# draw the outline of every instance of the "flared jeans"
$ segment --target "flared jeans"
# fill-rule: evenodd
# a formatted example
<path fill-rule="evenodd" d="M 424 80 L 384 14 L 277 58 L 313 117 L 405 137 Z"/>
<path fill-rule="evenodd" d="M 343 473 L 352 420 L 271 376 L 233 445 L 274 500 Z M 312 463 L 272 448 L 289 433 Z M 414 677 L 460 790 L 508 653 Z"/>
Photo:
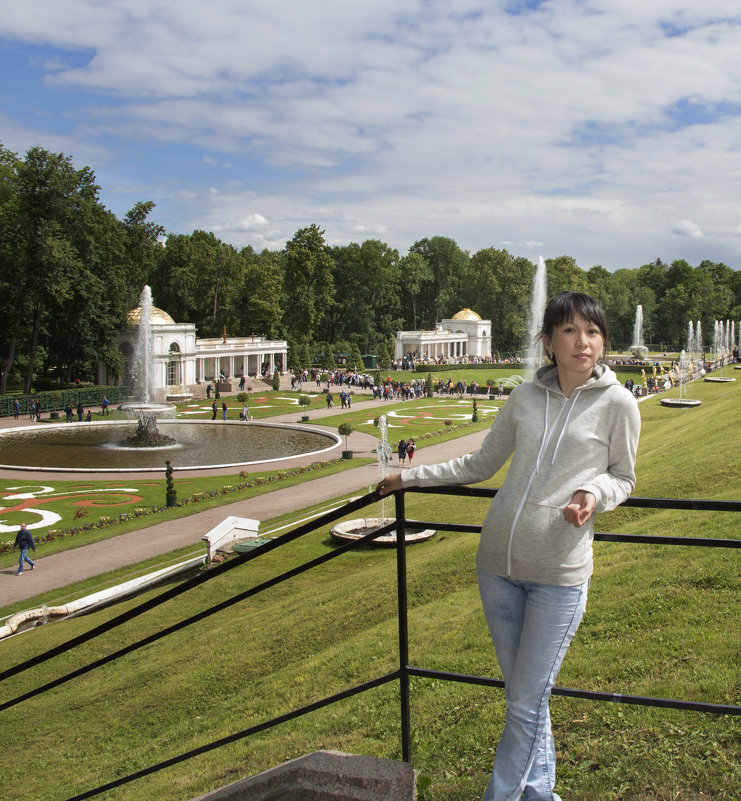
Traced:
<path fill-rule="evenodd" d="M 555 791 L 555 748 L 551 730 L 548 702 L 565 654 L 585 612 L 589 582 L 573 587 L 554 586 L 525 581 L 516 581 L 497 576 L 478 568 L 479 587 L 486 619 L 504 680 L 507 710 L 504 729 L 496 751 L 493 771 L 483 801 L 555 801 L 561 801 Z"/>

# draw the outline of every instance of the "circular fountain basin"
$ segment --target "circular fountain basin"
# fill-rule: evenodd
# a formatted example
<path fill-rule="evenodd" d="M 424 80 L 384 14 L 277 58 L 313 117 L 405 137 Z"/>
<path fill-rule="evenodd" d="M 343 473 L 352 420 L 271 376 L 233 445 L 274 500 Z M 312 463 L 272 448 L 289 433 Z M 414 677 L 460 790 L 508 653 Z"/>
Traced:
<path fill-rule="evenodd" d="M 733 382 L 737 380 L 733 377 L 713 376 L 705 376 L 703 380 L 707 382 L 720 383 L 724 383 Z"/>
<path fill-rule="evenodd" d="M 118 405 L 117 409 L 122 412 L 132 415 L 146 414 L 155 415 L 158 419 L 161 417 L 174 417 L 176 412 L 176 406 L 171 403 L 160 403 L 137 401 L 130 401 Z"/>
<path fill-rule="evenodd" d="M 333 538 L 344 541 L 357 541 L 372 531 L 390 522 L 390 519 L 376 518 L 361 518 L 340 522 L 331 528 L 330 533 Z M 408 528 L 405 531 L 405 543 L 410 544 L 429 539 L 436 534 L 435 530 L 428 529 L 420 531 Z M 369 544 L 387 546 L 396 544 L 396 532 L 392 531 L 376 538 Z"/>
<path fill-rule="evenodd" d="M 701 405 L 702 401 L 698 400 L 679 398 L 661 398 L 660 403 L 661 405 L 674 408 L 692 408 Z"/>
<path fill-rule="evenodd" d="M 342 441 L 340 435 L 312 428 L 279 424 L 229 421 L 183 421 L 159 418 L 158 423 L 159 430 L 177 440 L 173 445 L 153 448 L 126 448 L 116 444 L 136 431 L 137 421 L 92 422 L 31 426 L 0 432 L 0 468 L 9 469 L 75 472 L 161 472 L 169 459 L 175 471 L 229 467 L 267 463 L 308 455 L 318 455 L 339 447 Z"/>

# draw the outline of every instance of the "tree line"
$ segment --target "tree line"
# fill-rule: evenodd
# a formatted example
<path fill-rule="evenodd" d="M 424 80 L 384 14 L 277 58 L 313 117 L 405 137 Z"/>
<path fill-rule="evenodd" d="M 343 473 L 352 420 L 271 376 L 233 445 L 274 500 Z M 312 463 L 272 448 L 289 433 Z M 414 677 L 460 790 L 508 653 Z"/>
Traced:
<path fill-rule="evenodd" d="M 381 240 L 330 246 L 317 223 L 298 230 L 281 250 L 237 249 L 207 231 L 171 235 L 150 219 L 155 204 L 140 201 L 120 220 L 101 203 L 92 169 L 75 169 L 70 157 L 33 146 L 22 158 L 0 146 L 0 291 L 4 300 L 6 324 L 0 328 L 0 395 L 5 393 L 10 375 L 18 376 L 26 393 L 42 375 L 67 383 L 81 376 L 93 379 L 98 362 L 120 371 L 123 361 L 117 347 L 118 336 L 144 285 L 150 284 L 155 303 L 177 320 L 195 323 L 199 336 L 247 336 L 252 334 L 287 340 L 292 361 L 303 364 L 326 352 L 390 353 L 397 330 L 430 329 L 462 308 L 470 308 L 492 322 L 492 351 L 507 353 L 523 348 L 535 263 L 492 246 L 470 254 L 449 237 L 435 236 L 414 242 L 405 256 Z M 674 350 L 684 347 L 688 320 L 700 320 L 707 337 L 715 319 L 741 319 L 741 272 L 721 263 L 704 261 L 695 267 L 682 260 L 665 263 L 660 258 L 638 267 L 609 271 L 598 265 L 583 270 L 570 255 L 546 260 L 549 297 L 564 289 L 584 290 L 597 298 L 606 310 L 613 348 L 629 347 L 637 304 L 643 306 L 644 340 Z"/>

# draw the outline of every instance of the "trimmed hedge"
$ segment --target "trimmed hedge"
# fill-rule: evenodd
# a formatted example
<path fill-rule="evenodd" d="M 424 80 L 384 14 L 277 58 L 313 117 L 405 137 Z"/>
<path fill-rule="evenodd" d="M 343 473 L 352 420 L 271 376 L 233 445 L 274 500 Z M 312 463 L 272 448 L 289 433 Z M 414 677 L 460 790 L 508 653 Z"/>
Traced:
<path fill-rule="evenodd" d="M 94 386 L 69 389 L 57 390 L 33 393 L 28 395 L 7 395 L 0 398 L 0 416 L 8 416 L 14 413 L 13 405 L 16 398 L 20 401 L 20 414 L 28 414 L 29 404 L 32 399 L 40 401 L 42 413 L 54 410 L 63 410 L 67 404 L 76 407 L 78 403 L 82 402 L 84 406 L 100 406 L 105 395 L 111 403 L 128 400 L 129 394 L 129 388 L 125 386 Z"/>

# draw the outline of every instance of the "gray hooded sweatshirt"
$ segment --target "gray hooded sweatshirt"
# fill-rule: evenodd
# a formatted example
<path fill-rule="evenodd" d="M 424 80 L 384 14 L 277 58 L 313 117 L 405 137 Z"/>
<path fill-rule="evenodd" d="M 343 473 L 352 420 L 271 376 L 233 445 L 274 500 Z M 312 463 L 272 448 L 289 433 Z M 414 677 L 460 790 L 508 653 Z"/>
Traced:
<path fill-rule="evenodd" d="M 477 565 L 499 576 L 561 586 L 574 586 L 586 582 L 592 573 L 593 515 L 581 528 L 565 522 L 563 512 L 577 490 L 590 491 L 596 498 L 595 512 L 608 512 L 627 499 L 635 485 L 634 465 L 641 420 L 634 396 L 623 387 L 608 366 L 598 365 L 589 380 L 565 397 L 559 388 L 557 368 L 551 365 L 539 369 L 532 383 L 523 383 L 513 390 L 478 451 L 437 465 L 421 466 L 402 472 L 404 487 L 480 483 L 495 474 L 512 454 L 512 462 L 482 526 L 482 534 L 477 555 Z"/>

